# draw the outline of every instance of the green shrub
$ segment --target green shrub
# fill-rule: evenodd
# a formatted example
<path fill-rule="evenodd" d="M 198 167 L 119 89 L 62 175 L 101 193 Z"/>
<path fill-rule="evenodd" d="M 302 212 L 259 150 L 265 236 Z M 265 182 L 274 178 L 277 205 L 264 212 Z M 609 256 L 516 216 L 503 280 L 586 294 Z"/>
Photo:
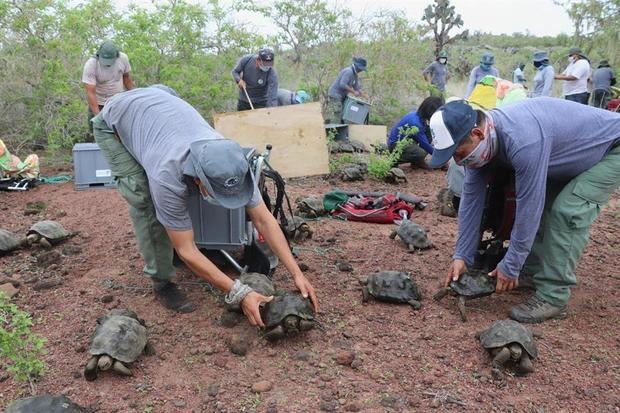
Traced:
<path fill-rule="evenodd" d="M 368 174 L 376 179 L 383 180 L 388 174 L 390 170 L 397 162 L 400 158 L 404 150 L 413 141 L 408 138 L 418 133 L 418 128 L 414 126 L 412 127 L 403 127 L 399 128 L 399 134 L 405 136 L 405 139 L 399 140 L 391 153 L 385 155 L 373 154 L 370 155 L 368 163 Z"/>
<path fill-rule="evenodd" d="M 21 310 L 14 304 L 10 303 L 7 295 L 0 291 L 0 367 L 12 374 L 15 380 L 30 382 L 40 377 L 45 373 L 46 365 L 41 358 L 46 353 L 44 346 L 46 340 L 32 333 L 31 328 L 33 324 L 30 314 Z"/>

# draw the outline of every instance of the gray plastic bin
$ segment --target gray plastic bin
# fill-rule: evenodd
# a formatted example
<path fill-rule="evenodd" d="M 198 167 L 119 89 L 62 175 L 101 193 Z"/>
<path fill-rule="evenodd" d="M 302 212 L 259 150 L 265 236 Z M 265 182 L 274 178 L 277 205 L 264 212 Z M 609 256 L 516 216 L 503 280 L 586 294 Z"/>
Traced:
<path fill-rule="evenodd" d="M 347 123 L 354 124 L 368 124 L 368 119 L 370 107 L 370 103 L 364 101 L 351 96 L 347 96 L 344 103 L 343 110 L 343 121 Z"/>
<path fill-rule="evenodd" d="M 113 188 L 116 186 L 112 176 L 111 170 L 99 147 L 96 143 L 79 143 L 74 145 L 73 150 L 73 158 L 75 182 L 75 189 L 80 190 L 98 188 Z"/>
<path fill-rule="evenodd" d="M 250 226 L 246 225 L 246 215 L 245 208 L 241 208 L 232 210 L 215 205 L 203 200 L 196 185 L 188 182 L 189 197 L 188 202 L 188 207 L 194 233 L 195 242 L 198 247 L 210 250 L 234 250 L 249 244 L 251 240 Z M 254 155 L 255 151 L 253 148 L 243 148 L 247 151 L 246 155 L 249 159 Z"/>

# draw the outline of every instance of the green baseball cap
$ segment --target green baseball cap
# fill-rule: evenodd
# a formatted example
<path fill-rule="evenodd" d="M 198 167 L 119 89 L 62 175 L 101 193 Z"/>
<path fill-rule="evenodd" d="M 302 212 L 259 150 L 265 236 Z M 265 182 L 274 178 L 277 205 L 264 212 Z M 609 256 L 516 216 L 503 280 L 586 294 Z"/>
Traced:
<path fill-rule="evenodd" d="M 116 60 L 120 55 L 120 51 L 118 47 L 113 43 L 109 40 L 105 40 L 102 44 L 98 50 L 96 55 L 99 61 L 102 65 L 109 66 L 113 65 Z"/>

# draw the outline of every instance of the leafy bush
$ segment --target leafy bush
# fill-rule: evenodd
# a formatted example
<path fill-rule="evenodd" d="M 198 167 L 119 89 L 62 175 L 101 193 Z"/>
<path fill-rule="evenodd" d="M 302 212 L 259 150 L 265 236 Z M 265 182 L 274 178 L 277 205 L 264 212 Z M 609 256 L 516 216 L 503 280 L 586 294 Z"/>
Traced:
<path fill-rule="evenodd" d="M 372 154 L 370 155 L 368 163 L 368 174 L 376 179 L 383 180 L 388 174 L 391 168 L 397 163 L 406 147 L 413 142 L 410 137 L 418 133 L 418 128 L 414 126 L 410 127 L 403 127 L 399 128 L 399 134 L 405 137 L 405 138 L 398 141 L 393 151 L 386 155 Z"/>
<path fill-rule="evenodd" d="M 44 346 L 46 340 L 36 335 L 31 332 L 32 322 L 30 314 L 21 310 L 14 304 L 10 303 L 7 295 L 0 291 L 0 364 L 2 368 L 12 374 L 17 381 L 26 381 L 30 382 L 40 377 L 45 373 L 46 365 L 40 358 L 46 353 Z"/>

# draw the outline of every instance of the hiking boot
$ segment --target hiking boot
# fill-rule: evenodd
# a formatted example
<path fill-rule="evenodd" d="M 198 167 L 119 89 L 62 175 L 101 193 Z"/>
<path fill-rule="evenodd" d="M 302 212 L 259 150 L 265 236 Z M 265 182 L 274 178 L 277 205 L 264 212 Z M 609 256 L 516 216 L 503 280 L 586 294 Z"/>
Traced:
<path fill-rule="evenodd" d="M 176 284 L 172 282 L 165 281 L 163 282 L 153 282 L 153 291 L 159 302 L 165 307 L 180 313 L 188 313 L 194 311 L 193 303 L 189 300 L 185 294 L 181 292 Z"/>
<path fill-rule="evenodd" d="M 526 272 L 521 272 L 518 279 L 518 285 L 517 290 L 535 290 L 536 288 L 534 282 L 534 278 L 533 274 Z"/>
<path fill-rule="evenodd" d="M 558 307 L 551 304 L 538 297 L 537 295 L 532 295 L 526 302 L 512 307 L 509 314 L 510 318 L 523 323 L 539 323 L 551 319 L 562 319 L 566 317 L 566 305 Z"/>

